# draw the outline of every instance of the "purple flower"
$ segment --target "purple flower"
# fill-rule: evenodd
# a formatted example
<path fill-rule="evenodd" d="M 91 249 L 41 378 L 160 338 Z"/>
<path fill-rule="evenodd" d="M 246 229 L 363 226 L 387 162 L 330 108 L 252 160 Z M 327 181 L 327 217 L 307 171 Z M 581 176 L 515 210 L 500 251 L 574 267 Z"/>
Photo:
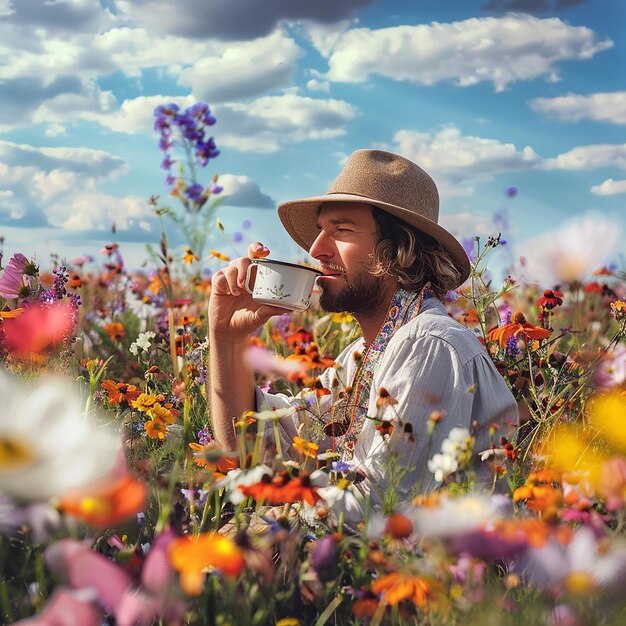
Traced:
<path fill-rule="evenodd" d="M 336 461 L 331 464 L 331 467 L 332 471 L 337 472 L 346 472 L 350 471 L 351 468 L 349 464 L 345 462 L 341 461 Z"/>
<path fill-rule="evenodd" d="M 339 552 L 337 540 L 331 535 L 324 537 L 318 541 L 312 553 L 311 560 L 311 565 L 316 571 L 321 581 L 325 582 L 336 578 L 338 571 L 338 564 Z"/>
<path fill-rule="evenodd" d="M 506 195 L 509 197 L 514 197 L 518 194 L 519 190 L 516 186 L 509 186 L 506 190 Z"/>
<path fill-rule="evenodd" d="M 243 241 L 243 235 L 241 232 L 237 231 L 234 233 L 233 234 L 233 240 L 235 243 L 239 243 Z"/>
<path fill-rule="evenodd" d="M 166 156 L 163 160 L 161 164 L 161 169 L 168 170 L 171 168 L 171 167 L 176 161 L 168 156 Z"/>
<path fill-rule="evenodd" d="M 249 219 L 245 219 L 242 223 L 242 227 L 245 231 L 246 230 L 252 227 L 252 221 Z"/>
<path fill-rule="evenodd" d="M 206 426 L 197 432 L 198 442 L 203 446 L 214 440 L 213 439 L 209 430 L 208 426 Z"/>
<path fill-rule="evenodd" d="M 186 197 L 195 202 L 199 200 L 204 192 L 204 189 L 202 185 L 196 183 L 188 187 L 184 192 Z"/>
<path fill-rule="evenodd" d="M 26 290 L 28 290 L 28 280 L 25 274 L 26 268 L 29 263 L 27 257 L 20 253 L 16 253 L 10 260 L 6 267 L 0 280 L 0 296 L 7 299 L 14 299 L 24 295 Z"/>
<path fill-rule="evenodd" d="M 222 192 L 223 191 L 223 187 L 215 183 L 211 183 L 209 187 L 210 192 L 214 194 L 218 194 Z"/>

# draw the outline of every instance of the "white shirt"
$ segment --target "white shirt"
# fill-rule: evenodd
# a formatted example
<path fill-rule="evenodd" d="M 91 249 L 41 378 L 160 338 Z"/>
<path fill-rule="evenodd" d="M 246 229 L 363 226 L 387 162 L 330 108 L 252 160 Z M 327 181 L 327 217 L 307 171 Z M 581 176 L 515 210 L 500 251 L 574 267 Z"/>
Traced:
<path fill-rule="evenodd" d="M 441 450 L 441 444 L 453 427 L 467 428 L 475 439 L 474 452 L 479 478 L 489 481 L 489 472 L 481 471 L 476 454 L 492 446 L 491 425 L 497 425 L 493 439 L 497 445 L 501 436 L 510 437 L 518 424 L 518 411 L 516 401 L 482 345 L 471 331 L 449 316 L 443 304 L 435 297 L 425 298 L 420 314 L 405 324 L 393 335 L 375 369 L 368 407 L 368 416 L 377 417 L 376 403 L 380 388 L 385 388 L 398 403 L 393 408 L 399 416 L 392 437 L 383 438 L 376 429 L 377 421 L 370 419 L 365 420 L 357 440 L 351 465 L 368 477 L 362 487 L 371 493 L 372 502 L 381 502 L 382 493 L 389 483 L 389 456 L 392 452 L 399 456 L 399 465 L 414 468 L 399 479 L 398 492 L 400 500 L 434 486 L 434 478 L 427 468 L 428 460 Z M 297 457 L 291 446 L 295 435 L 307 437 L 314 428 L 302 432 L 303 426 L 313 412 L 321 414 L 323 421 L 330 421 L 329 410 L 331 403 L 337 401 L 337 394 L 353 381 L 357 368 L 353 353 L 366 351 L 362 338 L 349 345 L 337 358 L 338 369 L 329 368 L 320 377 L 322 384 L 334 393 L 314 401 L 310 411 L 299 410 L 281 419 L 279 428 L 283 455 Z M 269 394 L 257 389 L 257 410 L 284 408 L 311 404 L 315 394 L 305 391 L 295 398 L 280 394 Z M 432 437 L 428 437 L 428 423 L 435 410 L 443 415 L 435 427 Z M 401 425 L 411 423 L 414 441 L 410 441 Z M 320 453 L 331 446 L 331 439 L 320 440 Z M 386 409 L 385 420 L 394 410 Z M 333 386 L 336 376 L 341 382 Z M 274 431 L 266 429 L 268 437 Z"/>

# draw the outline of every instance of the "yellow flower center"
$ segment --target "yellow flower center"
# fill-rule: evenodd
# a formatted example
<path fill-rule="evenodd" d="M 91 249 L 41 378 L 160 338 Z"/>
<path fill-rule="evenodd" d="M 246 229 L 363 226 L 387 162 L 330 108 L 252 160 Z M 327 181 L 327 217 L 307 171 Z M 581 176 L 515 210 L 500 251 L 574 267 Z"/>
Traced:
<path fill-rule="evenodd" d="M 564 587 L 572 594 L 580 595 L 588 593 L 594 589 L 596 585 L 594 579 L 588 572 L 580 570 L 570 572 L 566 577 L 564 583 Z"/>
<path fill-rule="evenodd" d="M 32 463 L 34 457 L 29 448 L 24 442 L 5 436 L 0 436 L 0 471 L 11 471 L 24 468 Z"/>

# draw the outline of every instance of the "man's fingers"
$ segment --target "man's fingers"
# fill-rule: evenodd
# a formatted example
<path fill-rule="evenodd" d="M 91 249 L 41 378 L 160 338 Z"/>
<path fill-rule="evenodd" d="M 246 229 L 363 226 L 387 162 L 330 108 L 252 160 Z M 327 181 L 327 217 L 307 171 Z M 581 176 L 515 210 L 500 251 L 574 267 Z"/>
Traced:
<path fill-rule="evenodd" d="M 241 294 L 241 287 L 238 282 L 239 271 L 236 266 L 228 266 L 215 273 L 212 278 L 212 286 L 216 293 L 222 295 L 232 295 L 236 296 Z"/>
<path fill-rule="evenodd" d="M 270 254 L 270 250 L 266 246 L 259 242 L 253 242 L 248 247 L 248 257 L 252 259 L 257 258 L 265 258 Z"/>

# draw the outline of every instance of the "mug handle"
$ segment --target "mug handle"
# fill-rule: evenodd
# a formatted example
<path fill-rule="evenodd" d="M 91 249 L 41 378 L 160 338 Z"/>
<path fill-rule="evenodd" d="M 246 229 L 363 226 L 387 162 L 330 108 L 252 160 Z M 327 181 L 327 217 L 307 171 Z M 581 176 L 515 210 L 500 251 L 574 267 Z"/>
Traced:
<path fill-rule="evenodd" d="M 247 291 L 249 294 L 253 294 L 253 290 L 250 286 L 250 281 L 252 268 L 257 264 L 255 262 L 251 262 L 247 269 L 245 281 L 245 287 Z"/>

